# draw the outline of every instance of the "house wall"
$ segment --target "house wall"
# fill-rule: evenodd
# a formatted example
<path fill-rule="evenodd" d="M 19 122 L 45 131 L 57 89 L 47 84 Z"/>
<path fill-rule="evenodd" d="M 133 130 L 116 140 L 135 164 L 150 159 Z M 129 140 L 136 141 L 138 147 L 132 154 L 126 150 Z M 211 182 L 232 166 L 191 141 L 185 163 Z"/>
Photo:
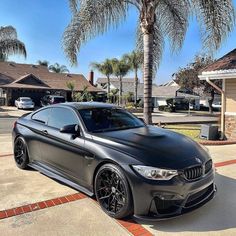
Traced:
<path fill-rule="evenodd" d="M 234 79 L 225 80 L 225 93 L 226 99 L 225 118 L 225 134 L 227 139 L 236 139 L 236 78 Z"/>

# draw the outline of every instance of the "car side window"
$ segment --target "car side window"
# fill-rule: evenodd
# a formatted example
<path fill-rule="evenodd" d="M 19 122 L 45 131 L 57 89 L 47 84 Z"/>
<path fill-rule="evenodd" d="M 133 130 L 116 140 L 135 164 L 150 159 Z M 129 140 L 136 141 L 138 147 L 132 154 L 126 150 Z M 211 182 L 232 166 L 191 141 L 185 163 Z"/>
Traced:
<path fill-rule="evenodd" d="M 48 119 L 49 115 L 50 109 L 44 109 L 36 113 L 32 116 L 32 119 L 38 122 L 45 124 L 47 124 Z"/>
<path fill-rule="evenodd" d="M 63 127 L 63 126 L 75 124 L 79 124 L 79 119 L 74 112 L 69 109 L 65 108 L 51 108 L 51 110 L 48 122 L 48 126 L 50 126 L 59 129 Z"/>

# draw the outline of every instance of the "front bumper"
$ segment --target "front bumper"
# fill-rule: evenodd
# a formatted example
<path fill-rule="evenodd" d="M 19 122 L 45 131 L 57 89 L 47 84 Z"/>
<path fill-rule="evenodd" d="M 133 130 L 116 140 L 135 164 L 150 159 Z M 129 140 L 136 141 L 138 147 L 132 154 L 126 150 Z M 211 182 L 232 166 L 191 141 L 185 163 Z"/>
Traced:
<path fill-rule="evenodd" d="M 128 177 L 130 184 L 133 196 L 134 208 L 134 216 L 138 218 L 151 220 L 152 219 L 156 219 L 171 218 L 189 212 L 202 206 L 209 201 L 215 196 L 216 192 L 216 187 L 214 181 L 214 172 L 213 168 L 210 172 L 203 176 L 199 179 L 194 181 L 189 181 L 184 179 L 180 176 L 174 177 L 173 179 L 166 181 L 156 181 L 143 179 L 142 178 L 140 182 L 140 177 L 130 171 Z"/>

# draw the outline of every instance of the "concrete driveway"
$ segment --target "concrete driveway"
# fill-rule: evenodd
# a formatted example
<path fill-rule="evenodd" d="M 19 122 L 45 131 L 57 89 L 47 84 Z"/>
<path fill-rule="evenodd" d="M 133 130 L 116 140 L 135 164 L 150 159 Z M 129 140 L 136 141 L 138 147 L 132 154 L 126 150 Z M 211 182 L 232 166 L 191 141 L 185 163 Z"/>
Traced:
<path fill-rule="evenodd" d="M 91 235 L 152 235 L 228 235 L 236 235 L 236 173 L 235 169 L 236 165 L 236 145 L 214 146 L 209 146 L 208 148 L 217 167 L 216 181 L 218 188 L 218 193 L 216 198 L 198 210 L 172 220 L 160 221 L 155 222 L 147 221 L 134 221 L 131 219 L 123 221 L 117 221 L 107 216 L 100 208 L 94 200 L 82 194 L 71 188 L 49 178 L 34 170 L 24 171 L 16 168 L 13 160 L 10 135 L 0 135 L 0 235 Z"/>

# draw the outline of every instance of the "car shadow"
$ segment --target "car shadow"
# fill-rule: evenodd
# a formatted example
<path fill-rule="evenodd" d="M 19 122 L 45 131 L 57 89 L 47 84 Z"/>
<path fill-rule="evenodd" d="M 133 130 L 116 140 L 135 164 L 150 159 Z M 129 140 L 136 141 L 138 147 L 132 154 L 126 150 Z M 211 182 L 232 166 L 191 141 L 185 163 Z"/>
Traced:
<path fill-rule="evenodd" d="M 232 228 L 236 228 L 236 179 L 230 178 L 220 174 L 216 173 L 216 183 L 218 191 L 215 198 L 211 201 L 202 207 L 194 211 L 176 218 L 162 221 L 149 222 L 145 221 L 137 221 L 144 225 L 148 225 L 151 229 L 160 231 L 165 232 L 183 232 L 187 231 L 192 232 L 197 232 L 218 231 Z"/>

